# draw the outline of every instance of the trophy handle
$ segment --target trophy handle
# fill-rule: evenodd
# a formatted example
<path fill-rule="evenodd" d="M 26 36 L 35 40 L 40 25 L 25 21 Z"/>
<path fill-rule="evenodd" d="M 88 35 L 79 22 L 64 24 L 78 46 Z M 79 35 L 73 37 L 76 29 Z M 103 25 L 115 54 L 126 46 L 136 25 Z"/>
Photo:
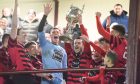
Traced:
<path fill-rule="evenodd" d="M 82 14 L 85 7 L 85 5 L 84 3 L 81 11 L 81 15 Z"/>

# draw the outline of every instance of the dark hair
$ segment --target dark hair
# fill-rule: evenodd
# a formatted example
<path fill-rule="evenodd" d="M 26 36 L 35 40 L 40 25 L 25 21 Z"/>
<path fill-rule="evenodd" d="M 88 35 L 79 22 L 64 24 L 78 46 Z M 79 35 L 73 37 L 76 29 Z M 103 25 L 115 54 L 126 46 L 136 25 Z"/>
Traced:
<path fill-rule="evenodd" d="M 80 28 L 79 25 L 80 24 L 76 24 L 75 26 L 76 28 Z"/>
<path fill-rule="evenodd" d="M 77 37 L 72 40 L 73 41 L 72 44 L 74 44 L 75 40 L 82 40 L 83 43 L 83 39 L 80 38 L 80 36 Z"/>
<path fill-rule="evenodd" d="M 28 48 L 32 45 L 36 45 L 36 42 L 35 41 L 31 41 L 31 42 L 26 43 L 24 47 L 24 48 Z"/>
<path fill-rule="evenodd" d="M 119 6 L 124 7 L 120 4 L 115 4 L 115 6 Z"/>
<path fill-rule="evenodd" d="M 101 43 L 103 42 L 108 43 L 109 43 L 109 41 L 103 37 L 102 37 L 97 40 Z"/>
<path fill-rule="evenodd" d="M 81 39 L 79 35 L 78 37 L 74 38 L 77 39 Z"/>
<path fill-rule="evenodd" d="M 123 25 L 120 24 L 116 25 L 115 25 L 111 28 L 117 31 L 123 36 L 125 35 L 125 27 Z"/>
<path fill-rule="evenodd" d="M 80 37 L 79 35 L 78 37 L 74 38 L 73 41 L 73 43 L 75 39 L 81 39 L 83 41 Z"/>
<path fill-rule="evenodd" d="M 59 29 L 57 30 L 61 31 L 59 28 L 55 27 L 51 29 L 50 32 L 51 34 L 52 30 Z"/>
<path fill-rule="evenodd" d="M 113 51 L 111 50 L 107 52 L 106 56 L 111 59 L 112 62 L 114 65 L 117 60 L 117 54 Z"/>
<path fill-rule="evenodd" d="M 7 34 L 4 34 L 2 38 L 2 45 L 4 43 L 5 39 L 9 37 L 11 35 Z"/>

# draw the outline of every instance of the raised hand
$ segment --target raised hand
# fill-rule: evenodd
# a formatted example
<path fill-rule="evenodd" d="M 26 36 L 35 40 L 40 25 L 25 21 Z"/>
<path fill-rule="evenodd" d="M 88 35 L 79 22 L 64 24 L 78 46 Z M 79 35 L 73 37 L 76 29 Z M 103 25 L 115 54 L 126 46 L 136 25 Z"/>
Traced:
<path fill-rule="evenodd" d="M 48 15 L 52 9 L 52 4 L 50 3 L 46 3 L 48 4 L 44 4 L 44 13 L 47 17 Z"/>
<path fill-rule="evenodd" d="M 96 14 L 95 12 L 96 16 L 101 17 L 101 12 L 96 12 Z"/>
<path fill-rule="evenodd" d="M 16 38 L 17 34 L 18 20 L 17 7 L 18 9 L 18 0 L 15 0 L 14 9 L 12 20 L 12 27 L 10 35 L 11 38 L 14 39 Z"/>
<path fill-rule="evenodd" d="M 37 73 L 36 76 L 44 78 L 48 80 L 52 80 L 53 78 L 53 76 L 51 74 L 47 73 Z"/>
<path fill-rule="evenodd" d="M 81 36 L 79 37 L 88 43 L 90 42 L 89 38 L 85 35 L 83 35 Z"/>
<path fill-rule="evenodd" d="M 17 28 L 18 24 L 16 23 L 18 22 L 17 17 L 18 17 L 17 14 L 18 2 L 18 0 L 15 0 L 14 10 L 12 20 L 12 28 Z"/>

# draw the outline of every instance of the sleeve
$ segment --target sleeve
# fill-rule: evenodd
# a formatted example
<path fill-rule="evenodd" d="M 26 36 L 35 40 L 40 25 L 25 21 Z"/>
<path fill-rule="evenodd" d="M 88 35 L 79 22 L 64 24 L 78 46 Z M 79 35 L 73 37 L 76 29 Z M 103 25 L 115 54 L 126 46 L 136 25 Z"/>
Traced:
<path fill-rule="evenodd" d="M 104 75 L 102 75 L 100 76 L 101 84 L 105 84 L 105 80 Z"/>
<path fill-rule="evenodd" d="M 102 68 L 100 68 L 100 73 L 94 76 L 90 77 L 86 77 L 86 81 L 94 82 L 99 81 L 101 81 L 101 84 L 105 84 L 104 80 L 104 76 L 105 70 Z"/>
<path fill-rule="evenodd" d="M 96 22 L 98 31 L 105 39 L 110 40 L 110 36 L 111 36 L 109 32 L 105 30 L 100 21 L 100 19 L 97 15 L 96 17 Z"/>
<path fill-rule="evenodd" d="M 68 68 L 68 63 L 67 65 L 68 62 L 67 61 L 68 59 L 66 51 L 64 49 L 64 53 L 63 62 L 62 64 L 64 69 Z M 67 72 L 63 72 L 63 79 L 66 80 L 67 80 Z"/>
<path fill-rule="evenodd" d="M 106 31 L 108 31 L 110 34 L 110 28 L 108 27 L 107 26 Z"/>
<path fill-rule="evenodd" d="M 89 53 L 91 51 L 90 44 L 86 42 L 83 42 L 84 46 L 84 52 Z M 89 37 L 87 31 L 87 30 L 82 23 L 80 26 L 80 29 L 82 33 L 82 35 L 87 35 L 85 36 Z"/>
<path fill-rule="evenodd" d="M 81 24 L 80 27 L 80 29 L 82 33 L 82 35 L 84 35 L 88 36 L 87 29 L 85 28 L 83 24 Z"/>
<path fill-rule="evenodd" d="M 0 64 L 0 72 L 7 70 L 6 69 L 6 68 L 1 62 Z"/>
<path fill-rule="evenodd" d="M 99 74 L 92 77 L 88 77 L 86 78 L 87 80 L 92 82 L 97 81 L 101 81 L 101 84 L 104 84 L 104 76 L 105 70 L 101 68 L 100 71 L 100 73 Z"/>
<path fill-rule="evenodd" d="M 63 64 L 62 62 L 63 68 L 67 68 L 67 55 L 64 49 L 63 52 L 64 50 L 63 54 L 64 52 Z"/>
<path fill-rule="evenodd" d="M 44 47 L 44 44 L 45 46 L 48 42 L 48 48 L 50 43 L 50 45 L 53 43 L 49 42 L 50 41 L 45 38 L 45 33 L 43 32 L 38 32 L 39 41 L 40 47 Z"/>
<path fill-rule="evenodd" d="M 105 84 L 105 68 L 100 68 L 100 73 L 99 73 L 101 84 Z"/>
<path fill-rule="evenodd" d="M 105 56 L 106 52 L 98 46 L 91 41 L 89 43 L 93 48 L 93 49 L 103 56 Z"/>
<path fill-rule="evenodd" d="M 90 56 L 91 52 L 90 44 L 86 42 L 83 42 L 84 47 L 84 51 L 85 53 L 89 53 Z"/>
<path fill-rule="evenodd" d="M 73 51 L 72 47 L 70 43 L 65 43 L 64 46 L 67 54 L 71 54 L 69 53 Z"/>
<path fill-rule="evenodd" d="M 45 25 L 47 16 L 45 15 L 43 15 L 42 19 L 39 25 L 38 32 L 42 32 Z"/>
<path fill-rule="evenodd" d="M 12 48 L 13 47 L 17 44 L 17 40 L 15 38 L 14 40 L 10 37 L 9 36 L 8 43 L 8 48 Z"/>
<path fill-rule="evenodd" d="M 122 38 L 119 38 L 121 37 L 111 35 L 110 37 L 110 41 L 111 47 L 110 45 L 111 49 L 117 48 L 115 47 L 119 46 L 123 41 Z"/>

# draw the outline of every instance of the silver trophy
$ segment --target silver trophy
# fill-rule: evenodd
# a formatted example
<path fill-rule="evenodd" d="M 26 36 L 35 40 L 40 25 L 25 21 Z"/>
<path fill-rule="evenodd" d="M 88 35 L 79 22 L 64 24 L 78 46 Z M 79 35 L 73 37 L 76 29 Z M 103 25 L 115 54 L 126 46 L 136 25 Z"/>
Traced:
<path fill-rule="evenodd" d="M 78 21 L 78 17 L 79 13 L 81 15 L 83 12 L 84 6 L 85 6 L 84 4 L 82 9 L 79 9 L 78 7 L 71 5 L 70 10 L 69 9 L 67 16 L 66 14 L 66 19 L 68 23 L 67 26 L 68 27 L 64 30 L 64 32 L 65 30 L 64 35 L 60 36 L 60 40 L 64 41 L 71 40 L 72 40 L 73 36 L 73 29 L 75 26 L 75 25 Z"/>

